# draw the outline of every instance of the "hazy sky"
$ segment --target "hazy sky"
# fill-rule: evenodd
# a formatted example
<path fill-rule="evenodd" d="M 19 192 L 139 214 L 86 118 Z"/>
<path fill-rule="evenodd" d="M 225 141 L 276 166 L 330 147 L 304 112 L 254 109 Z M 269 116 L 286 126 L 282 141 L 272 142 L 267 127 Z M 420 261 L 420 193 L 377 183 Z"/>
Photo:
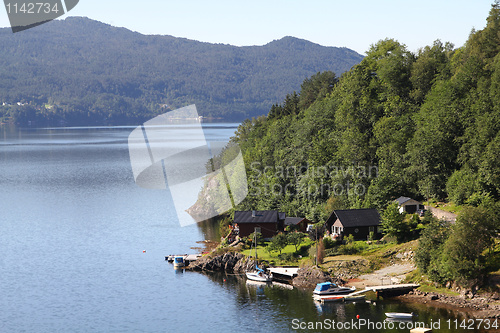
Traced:
<path fill-rule="evenodd" d="M 73 16 L 84 16 L 116 26 L 124 27 L 145 34 L 155 34 L 170 35 L 208 42 L 238 45 L 262 45 L 285 36 L 294 36 L 327 46 L 347 47 L 364 54 L 372 44 L 387 37 L 394 38 L 406 45 L 410 51 L 414 51 L 439 39 L 452 42 L 458 47 L 464 44 L 472 28 L 483 29 L 493 0 L 369 0 L 348 1 L 326 0 L 256 0 L 252 1 L 230 0 L 213 1 L 201 0 L 119 0 L 80 0 L 79 4 L 66 15 Z M 9 23 L 5 9 L 0 11 L 0 27 L 8 27 Z"/>

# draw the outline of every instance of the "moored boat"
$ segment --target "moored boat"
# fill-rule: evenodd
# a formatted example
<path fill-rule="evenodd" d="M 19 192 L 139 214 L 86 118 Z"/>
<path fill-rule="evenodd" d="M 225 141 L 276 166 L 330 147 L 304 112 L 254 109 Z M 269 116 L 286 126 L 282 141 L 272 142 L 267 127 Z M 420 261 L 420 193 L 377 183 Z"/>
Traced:
<path fill-rule="evenodd" d="M 391 319 L 412 319 L 413 315 L 413 313 L 399 313 L 391 312 L 389 313 L 385 313 L 386 316 Z"/>
<path fill-rule="evenodd" d="M 358 301 L 363 300 L 367 297 L 364 295 L 359 295 L 355 296 L 345 295 L 347 296 L 343 296 L 344 301 Z"/>
<path fill-rule="evenodd" d="M 247 271 L 246 273 L 246 277 L 251 280 L 261 282 L 271 282 L 272 280 L 272 273 L 268 274 L 256 264 L 255 267 L 256 268 L 252 271 Z M 254 240 L 252 243 L 250 251 L 250 255 L 251 257 L 252 248 L 254 241 L 255 243 L 255 261 L 258 262 L 257 259 L 257 243 L 256 232 L 254 232 Z"/>
<path fill-rule="evenodd" d="M 247 278 L 254 281 L 265 282 L 271 282 L 272 280 L 272 274 L 268 274 L 263 271 L 265 270 L 263 270 L 256 265 L 256 269 L 254 271 L 250 271 L 246 272 L 246 274 Z"/>
<path fill-rule="evenodd" d="M 178 268 L 185 267 L 185 264 L 184 257 L 180 256 L 176 256 L 175 258 L 174 256 L 173 262 L 174 268 Z"/>
<path fill-rule="evenodd" d="M 338 295 L 349 294 L 357 290 L 356 289 L 355 287 L 343 287 L 331 282 L 325 282 L 323 283 L 318 283 L 315 288 L 313 292 L 314 294 L 322 296 L 325 295 Z"/>
<path fill-rule="evenodd" d="M 344 297 L 342 296 L 322 296 L 322 297 L 315 295 L 313 299 L 322 303 L 331 302 L 338 302 L 342 301 Z"/>

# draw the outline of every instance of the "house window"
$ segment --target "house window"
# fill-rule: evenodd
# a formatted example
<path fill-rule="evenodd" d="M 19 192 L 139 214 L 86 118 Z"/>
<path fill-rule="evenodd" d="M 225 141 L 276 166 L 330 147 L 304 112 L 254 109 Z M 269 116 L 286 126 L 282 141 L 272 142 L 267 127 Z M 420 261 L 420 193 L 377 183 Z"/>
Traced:
<path fill-rule="evenodd" d="M 369 232 L 374 232 L 375 230 L 376 229 L 372 226 L 369 227 Z"/>
<path fill-rule="evenodd" d="M 356 233 L 360 232 L 359 231 L 359 229 L 357 228 L 353 231 Z"/>
<path fill-rule="evenodd" d="M 254 230 L 255 233 L 261 233 L 261 227 L 255 227 Z"/>

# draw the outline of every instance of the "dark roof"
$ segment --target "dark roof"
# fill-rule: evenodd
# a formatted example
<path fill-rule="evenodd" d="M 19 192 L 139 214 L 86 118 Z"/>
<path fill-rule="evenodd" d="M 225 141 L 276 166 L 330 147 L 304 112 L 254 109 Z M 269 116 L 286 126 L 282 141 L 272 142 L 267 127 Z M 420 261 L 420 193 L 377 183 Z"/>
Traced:
<path fill-rule="evenodd" d="M 344 227 L 356 227 L 371 226 L 375 226 L 380 224 L 380 215 L 376 209 L 353 209 L 351 210 L 335 210 L 333 213 L 340 221 Z"/>
<path fill-rule="evenodd" d="M 399 205 L 401 205 L 410 200 L 412 200 L 411 198 L 402 196 L 398 198 L 394 201 L 398 202 Z"/>
<path fill-rule="evenodd" d="M 284 223 L 286 225 L 296 225 L 298 224 L 306 218 L 300 217 L 286 217 Z"/>
<path fill-rule="evenodd" d="M 278 221 L 278 211 L 255 211 L 255 217 L 252 217 L 252 211 L 235 211 L 234 216 L 234 223 L 277 223 Z"/>

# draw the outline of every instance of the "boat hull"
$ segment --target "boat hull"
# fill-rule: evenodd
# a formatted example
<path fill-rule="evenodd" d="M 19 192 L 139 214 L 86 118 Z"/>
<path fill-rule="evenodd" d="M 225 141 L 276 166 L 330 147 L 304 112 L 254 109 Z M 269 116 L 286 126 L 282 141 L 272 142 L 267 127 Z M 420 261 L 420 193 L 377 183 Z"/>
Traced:
<path fill-rule="evenodd" d="M 344 299 L 344 301 L 358 301 L 363 300 L 367 297 L 365 295 L 355 296 L 348 296 L 348 295 L 343 297 Z"/>
<path fill-rule="evenodd" d="M 320 303 L 335 302 L 342 302 L 344 297 L 340 296 L 331 296 L 329 297 L 316 297 L 315 300 L 322 302 Z"/>
<path fill-rule="evenodd" d="M 385 313 L 386 316 L 391 319 L 412 319 L 413 315 L 414 314 L 408 313 Z"/>
<path fill-rule="evenodd" d="M 355 287 L 349 288 L 345 287 L 342 287 L 338 288 L 333 288 L 325 291 L 321 291 L 313 290 L 314 294 L 321 296 L 334 295 L 346 295 L 356 291 L 356 289 Z"/>
<path fill-rule="evenodd" d="M 246 277 L 250 280 L 261 282 L 271 282 L 273 278 L 268 275 L 263 273 L 251 272 L 246 272 Z"/>
<path fill-rule="evenodd" d="M 173 259 L 173 264 L 174 268 L 180 268 L 185 267 L 185 262 L 183 257 L 178 256 Z"/>

